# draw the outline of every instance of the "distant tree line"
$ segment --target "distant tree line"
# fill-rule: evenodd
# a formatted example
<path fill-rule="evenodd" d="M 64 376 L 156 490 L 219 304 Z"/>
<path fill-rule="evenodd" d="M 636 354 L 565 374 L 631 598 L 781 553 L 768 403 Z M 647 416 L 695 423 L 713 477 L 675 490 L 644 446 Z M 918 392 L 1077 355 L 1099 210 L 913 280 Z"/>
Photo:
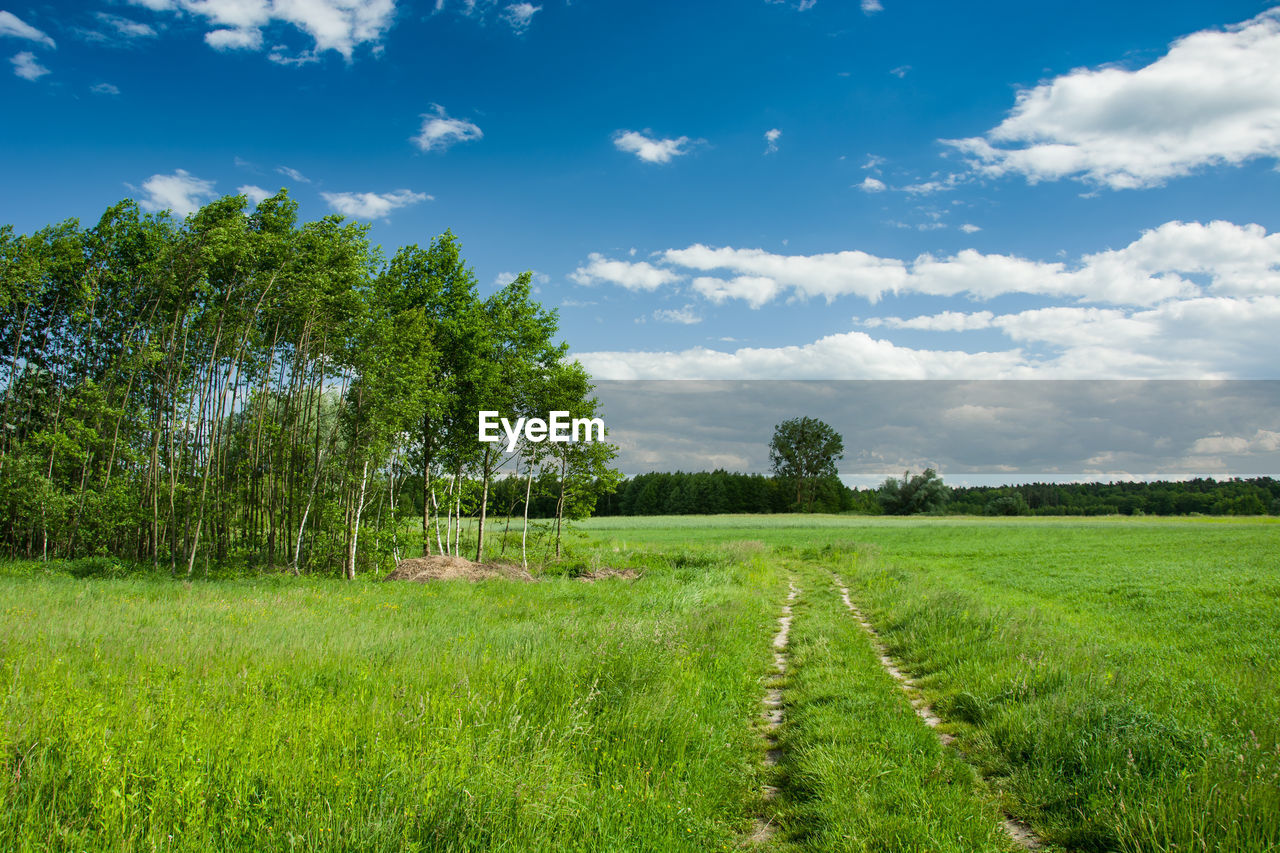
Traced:
<path fill-rule="evenodd" d="M 941 480 L 924 474 L 891 479 L 875 489 L 851 489 L 834 477 L 819 481 L 812 510 L 826 513 L 911 514 L 918 512 L 977 515 L 1264 515 L 1280 515 L 1280 481 L 1269 477 L 1221 480 L 1206 478 L 1178 481 L 1048 484 L 1040 483 L 998 487 L 948 487 L 942 492 Z M 723 513 L 779 513 L 808 511 L 807 500 L 797 499 L 795 483 L 784 478 L 719 470 L 707 473 L 648 473 L 624 480 L 614 490 L 602 489 L 595 506 L 596 515 L 675 515 Z"/>
<path fill-rule="evenodd" d="M 587 375 L 557 339 L 558 316 L 532 300 L 528 272 L 484 299 L 452 233 L 398 250 L 388 262 L 369 240 L 369 227 L 333 217 L 299 224 L 295 204 L 282 192 L 251 209 L 243 195 L 218 199 L 183 220 L 141 213 L 131 200 L 111 207 L 92 228 L 71 220 L 25 235 L 0 227 L 0 555 L 44 558 L 107 555 L 149 562 L 187 576 L 212 562 L 356 575 L 358 567 L 418 553 L 462 553 L 464 519 L 484 520 L 493 504 L 493 481 L 510 473 L 531 499 L 536 480 L 556 519 L 589 512 L 595 489 L 612 486 L 609 444 L 518 443 L 513 449 L 477 440 L 477 410 L 496 410 L 512 418 L 563 410 L 588 418 L 597 407 Z M 466 547 L 484 555 L 484 524 L 479 522 Z"/>
<path fill-rule="evenodd" d="M 602 492 L 596 501 L 595 514 L 608 516 L 706 514 L 711 513 L 777 513 L 809 510 L 810 494 L 807 490 L 798 497 L 795 482 L 787 478 L 715 470 L 711 472 L 646 473 L 624 480 L 614 489 Z M 812 490 L 812 512 L 878 512 L 879 506 L 868 503 L 869 493 L 860 493 L 846 486 L 835 476 L 818 479 Z"/>
<path fill-rule="evenodd" d="M 1208 478 L 1172 481 L 1053 484 L 1039 483 L 1000 487 L 954 487 L 946 511 L 956 513 L 998 515 L 1189 515 L 1280 515 L 1280 481 L 1269 477 L 1219 480 Z"/>

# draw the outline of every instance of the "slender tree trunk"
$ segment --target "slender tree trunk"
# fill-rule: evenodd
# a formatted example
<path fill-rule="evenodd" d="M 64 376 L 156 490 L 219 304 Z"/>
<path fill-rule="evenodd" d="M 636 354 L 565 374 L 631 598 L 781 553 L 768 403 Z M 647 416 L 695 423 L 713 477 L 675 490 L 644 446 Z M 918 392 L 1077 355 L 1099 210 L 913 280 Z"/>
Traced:
<path fill-rule="evenodd" d="M 447 552 L 445 545 L 441 540 L 440 529 L 440 512 L 439 503 L 436 496 L 434 484 L 430 491 L 430 498 L 433 509 L 435 533 L 436 542 L 439 553 L 446 554 Z"/>
<path fill-rule="evenodd" d="M 533 473 L 533 468 L 532 461 L 530 461 L 527 473 L 526 484 L 526 491 L 523 516 L 523 525 L 521 543 L 521 557 L 522 567 L 528 571 L 527 550 L 527 540 L 529 513 L 529 507 L 531 492 L 531 485 Z"/>
<path fill-rule="evenodd" d="M 398 565 L 400 558 L 400 553 L 398 545 L 398 524 L 395 486 L 396 482 L 396 456 L 393 448 L 389 466 L 388 478 L 393 558 Z"/>
<path fill-rule="evenodd" d="M 330 430 L 329 434 L 317 456 L 316 466 L 303 514 L 298 530 L 294 555 L 293 570 L 295 577 L 301 573 L 299 568 L 302 538 L 306 527 L 307 521 L 321 478 L 324 462 L 335 441 L 341 419 L 341 411 L 342 401 L 345 397 L 346 387 L 345 376 L 342 389 L 339 395 L 339 411 L 335 412 L 333 425 Z M 320 428 L 320 421 L 317 415 L 317 433 Z"/>
<path fill-rule="evenodd" d="M 365 494 L 369 464 L 366 457 L 363 467 L 362 475 L 358 498 L 353 509 L 353 521 L 348 554 L 346 576 L 348 580 L 354 580 L 356 576 L 356 564 L 357 542 L 359 533 L 361 516 L 365 501 Z"/>
<path fill-rule="evenodd" d="M 431 538 L 426 534 L 429 524 L 428 517 L 431 503 L 434 503 L 435 493 L 431 491 L 431 415 L 422 415 L 422 556 L 431 557 Z M 435 538 L 438 545 L 440 537 L 440 516 L 436 513 L 435 520 Z M 430 493 L 431 501 L 427 500 Z"/>
<path fill-rule="evenodd" d="M 13 392 L 17 384 L 17 365 L 19 361 L 22 341 L 29 315 L 32 300 L 28 300 L 24 306 L 22 318 L 14 333 L 14 340 L 5 393 L 3 413 L 0 417 L 0 467 L 8 450 L 9 422 L 10 405 Z"/>
<path fill-rule="evenodd" d="M 482 469 L 482 496 L 479 514 L 479 524 L 477 534 L 477 540 L 476 562 L 482 562 L 485 531 L 485 525 L 487 517 L 487 504 L 489 489 L 489 481 L 491 473 L 491 461 L 492 445 L 486 443 L 484 453 Z"/>
<path fill-rule="evenodd" d="M 555 555 L 558 561 L 561 557 L 561 535 L 563 514 L 565 502 L 568 461 L 567 452 L 562 459 L 559 495 L 556 510 L 556 522 Z"/>
<path fill-rule="evenodd" d="M 461 503 L 462 484 L 461 473 L 461 466 L 460 462 L 454 475 L 454 479 L 457 486 L 455 493 L 455 509 L 456 527 L 454 539 L 454 556 L 461 557 L 461 544 L 462 526 Z"/>
<path fill-rule="evenodd" d="M 209 437 L 206 441 L 205 460 L 198 511 L 198 515 L 193 536 L 190 545 L 187 573 L 188 580 L 192 577 L 204 515 L 205 501 L 214 452 L 213 443 L 217 426 L 214 422 L 209 429 Z M 201 421 L 197 429 L 198 435 L 203 436 L 203 424 L 208 418 L 207 410 L 211 401 L 211 395 L 216 392 L 216 382 L 214 368 L 217 352 L 221 337 L 222 321 L 220 317 L 217 325 L 205 382 L 205 392 L 202 396 L 200 405 Z M 216 418 L 216 405 L 214 416 Z"/>
<path fill-rule="evenodd" d="M 456 482 L 456 478 L 450 481 L 448 489 L 445 496 L 445 509 L 446 513 L 445 524 L 445 555 L 452 555 L 454 550 L 453 541 L 453 492 Z"/>

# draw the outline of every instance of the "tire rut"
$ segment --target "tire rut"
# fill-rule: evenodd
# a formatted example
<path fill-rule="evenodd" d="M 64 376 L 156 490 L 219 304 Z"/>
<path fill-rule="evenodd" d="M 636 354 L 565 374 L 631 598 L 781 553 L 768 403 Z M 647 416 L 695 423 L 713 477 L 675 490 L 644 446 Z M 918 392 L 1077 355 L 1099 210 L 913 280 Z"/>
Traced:
<path fill-rule="evenodd" d="M 954 736 L 937 730 L 943 721 L 923 697 L 914 681 L 900 669 L 888 653 L 876 630 L 852 601 L 848 589 L 839 575 L 833 572 L 843 603 L 867 634 L 882 666 L 906 694 L 916 714 L 933 730 L 944 747 L 954 747 Z M 1046 849 L 1044 844 L 1028 825 L 1006 814 L 1003 820 L 1003 827 L 1007 835 L 1023 849 L 1035 851 Z"/>
<path fill-rule="evenodd" d="M 782 751 L 779 745 L 778 733 L 785 716 L 783 696 L 783 682 L 789 666 L 789 637 L 792 620 L 792 605 L 801 593 L 793 581 L 789 581 L 789 590 L 778 619 L 778 630 L 772 641 L 774 652 L 774 672 L 762 701 L 763 736 L 766 743 L 764 764 L 773 777 L 770 782 L 778 782 L 776 769 L 782 759 Z M 757 817 L 748 840 L 753 845 L 769 844 L 778 829 L 768 816 Z M 765 784 L 762 788 L 762 797 L 766 804 L 772 802 L 776 798 L 779 789 L 776 784 Z"/>

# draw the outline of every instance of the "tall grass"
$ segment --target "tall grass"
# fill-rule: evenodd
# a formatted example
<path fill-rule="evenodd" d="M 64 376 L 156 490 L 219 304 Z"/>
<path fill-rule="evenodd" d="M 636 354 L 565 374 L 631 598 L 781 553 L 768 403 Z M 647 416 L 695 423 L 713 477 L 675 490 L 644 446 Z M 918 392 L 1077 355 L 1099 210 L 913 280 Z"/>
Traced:
<path fill-rule="evenodd" d="M 182 583 L 98 561 L 53 570 L 27 565 L 0 569 L 0 850 L 713 850 L 739 847 L 762 803 L 760 704 L 786 574 L 795 573 L 806 593 L 796 608 L 782 732 L 781 844 L 808 850 L 983 850 L 1003 847 L 986 792 L 1056 845 L 1075 850 L 1254 851 L 1280 850 L 1280 524 L 1254 520 L 915 520 L 735 516 L 600 520 L 583 525 L 558 576 L 531 585 L 502 581 L 421 585 L 269 577 Z M 883 638 L 933 702 L 984 786 L 920 724 L 831 588 L 826 567 L 837 569 Z M 642 577 L 582 583 L 567 576 L 604 567 L 642 569 Z"/>
<path fill-rule="evenodd" d="M 752 731 L 779 579 L 769 565 L 713 554 L 696 567 L 679 567 L 655 554 L 639 580 L 453 583 L 425 585 L 272 579 L 186 584 L 157 579 L 87 580 L 62 575 L 0 578 L 0 750 L 0 848 L 18 850 L 708 850 L 734 845 L 758 799 L 757 742 Z"/>

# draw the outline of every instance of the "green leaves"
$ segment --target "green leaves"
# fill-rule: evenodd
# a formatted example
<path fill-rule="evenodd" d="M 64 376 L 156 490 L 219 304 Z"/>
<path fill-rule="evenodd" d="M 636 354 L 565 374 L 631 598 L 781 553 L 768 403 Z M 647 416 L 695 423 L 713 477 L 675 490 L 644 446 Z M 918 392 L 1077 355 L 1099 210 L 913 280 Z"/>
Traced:
<path fill-rule="evenodd" d="M 533 301 L 530 273 L 483 300 L 455 235 L 446 231 L 425 248 L 406 246 L 387 260 L 370 241 L 370 226 L 334 217 L 300 223 L 295 202 L 283 190 L 250 209 L 243 195 L 217 199 L 179 222 L 168 214 L 144 215 L 130 199 L 112 206 L 87 230 L 72 219 L 25 236 L 0 226 L 0 544 L 16 554 L 58 557 L 92 552 L 190 566 L 228 561 L 353 569 L 360 529 L 372 523 L 373 533 L 359 542 L 380 560 L 404 511 L 429 513 L 431 478 L 446 478 L 453 509 L 477 500 L 482 515 L 489 480 L 507 459 L 476 440 L 476 412 L 482 408 L 545 415 L 553 390 L 565 409 L 590 410 L 585 373 L 566 379 L 556 314 Z"/>
<path fill-rule="evenodd" d="M 949 500 L 950 490 L 943 482 L 934 469 L 930 468 L 913 476 L 908 471 L 904 472 L 903 479 L 890 478 L 879 488 L 878 495 L 883 511 L 888 514 L 904 515 L 928 512 L 940 509 Z"/>
<path fill-rule="evenodd" d="M 770 460 L 775 476 L 792 481 L 796 484 L 796 503 L 812 510 L 819 480 L 837 476 L 835 462 L 843 456 L 843 439 L 831 426 L 815 418 L 801 417 L 785 421 L 776 426 L 770 446 Z"/>

